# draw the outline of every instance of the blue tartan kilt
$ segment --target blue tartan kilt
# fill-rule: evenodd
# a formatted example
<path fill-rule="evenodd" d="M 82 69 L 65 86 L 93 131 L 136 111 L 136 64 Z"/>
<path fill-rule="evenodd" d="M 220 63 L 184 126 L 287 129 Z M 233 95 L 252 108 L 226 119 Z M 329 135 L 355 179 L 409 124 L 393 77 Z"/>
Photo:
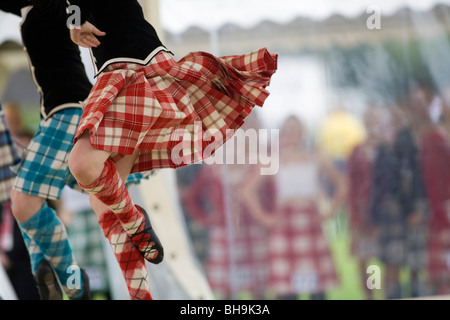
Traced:
<path fill-rule="evenodd" d="M 67 108 L 56 113 L 47 119 L 42 119 L 36 132 L 29 144 L 26 150 L 18 170 L 16 179 L 14 183 L 14 189 L 26 194 L 34 195 L 48 199 L 55 200 L 60 198 L 63 187 L 67 184 L 72 182 L 73 178 L 70 173 L 68 166 L 68 162 L 69 154 L 73 146 L 73 138 L 82 113 L 82 108 Z"/>

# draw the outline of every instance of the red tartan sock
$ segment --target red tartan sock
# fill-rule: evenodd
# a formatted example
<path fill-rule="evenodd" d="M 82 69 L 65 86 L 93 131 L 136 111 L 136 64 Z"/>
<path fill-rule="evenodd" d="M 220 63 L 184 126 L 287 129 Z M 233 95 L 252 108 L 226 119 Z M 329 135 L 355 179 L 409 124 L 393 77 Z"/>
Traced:
<path fill-rule="evenodd" d="M 153 300 L 149 289 L 147 268 L 143 257 L 122 227 L 121 223 L 113 212 L 107 211 L 100 216 L 98 221 L 103 231 L 105 236 L 109 241 L 124 276 L 131 300 Z"/>
<path fill-rule="evenodd" d="M 79 184 L 87 192 L 94 195 L 110 209 L 118 218 L 123 228 L 128 234 L 135 245 L 147 261 L 154 263 L 160 263 L 163 257 L 163 249 L 156 235 L 151 227 L 148 215 L 143 213 L 142 209 L 134 205 L 129 194 L 125 184 L 120 177 L 113 160 L 109 159 L 105 163 L 104 168 L 99 178 L 90 185 L 86 186 Z"/>

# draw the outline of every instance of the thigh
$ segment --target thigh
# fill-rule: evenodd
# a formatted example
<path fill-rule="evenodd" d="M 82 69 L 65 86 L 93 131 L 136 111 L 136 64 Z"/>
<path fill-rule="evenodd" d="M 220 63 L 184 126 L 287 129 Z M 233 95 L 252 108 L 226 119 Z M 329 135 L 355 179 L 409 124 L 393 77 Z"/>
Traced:
<path fill-rule="evenodd" d="M 111 153 L 97 148 L 92 145 L 89 138 L 89 132 L 85 131 L 77 140 L 71 152 L 69 161 L 73 163 L 74 162 L 88 164 L 89 166 L 96 165 L 100 166 L 102 168 L 106 160 L 110 157 Z"/>
<path fill-rule="evenodd" d="M 124 156 L 116 162 L 116 167 L 120 175 L 121 179 L 125 182 L 126 182 L 129 175 L 139 155 L 139 150 L 138 150 L 133 154 Z"/>

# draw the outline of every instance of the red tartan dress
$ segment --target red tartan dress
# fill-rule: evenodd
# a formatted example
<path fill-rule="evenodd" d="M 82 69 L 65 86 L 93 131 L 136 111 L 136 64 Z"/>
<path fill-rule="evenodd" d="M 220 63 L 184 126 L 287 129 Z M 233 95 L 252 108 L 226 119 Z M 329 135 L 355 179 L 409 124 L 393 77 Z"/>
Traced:
<path fill-rule="evenodd" d="M 108 66 L 100 74 L 87 100 L 81 120 L 75 136 L 75 142 L 85 130 L 89 130 L 90 143 L 96 148 L 112 152 L 114 157 L 133 154 L 138 148 L 141 152 L 132 169 L 132 173 L 161 168 L 175 168 L 194 163 L 208 157 L 240 128 L 255 105 L 262 106 L 269 94 L 265 87 L 269 85 L 271 77 L 277 69 L 277 54 L 270 54 L 265 48 L 242 55 L 217 57 L 204 52 L 192 52 L 176 62 L 170 53 L 161 50 L 146 66 L 130 63 L 115 63 Z"/>
<path fill-rule="evenodd" d="M 431 280 L 438 281 L 443 278 L 450 278 L 450 241 L 442 241 L 441 235 L 450 233 L 450 142 L 441 129 L 435 127 L 422 136 L 421 154 L 425 184 L 430 205 L 432 212 L 429 223 L 428 260 L 428 273 Z"/>
<path fill-rule="evenodd" d="M 279 201 L 278 218 L 270 234 L 269 254 L 270 278 L 269 286 L 272 292 L 278 295 L 282 295 L 302 293 L 316 293 L 323 292 L 338 285 L 338 281 L 333 258 L 322 227 L 322 218 L 316 201 L 319 190 L 319 176 L 317 164 L 308 162 L 296 164 L 281 164 L 277 177 L 277 197 Z"/>
<path fill-rule="evenodd" d="M 379 252 L 379 247 L 376 239 L 374 235 L 376 231 L 376 226 L 372 221 L 370 214 L 370 207 L 372 184 L 373 160 L 365 150 L 365 144 L 360 144 L 353 149 L 348 160 L 348 192 L 349 214 L 349 221 L 352 235 L 351 252 L 354 256 L 366 260 L 377 256 Z"/>
<path fill-rule="evenodd" d="M 253 218 L 249 208 L 243 203 L 242 190 L 249 174 L 260 174 L 258 165 L 241 165 L 236 171 L 228 166 L 208 166 L 203 167 L 186 193 L 183 202 L 188 212 L 208 230 L 209 239 L 208 246 L 208 254 L 206 260 L 206 276 L 213 291 L 219 298 L 228 299 L 237 299 L 240 293 L 250 293 L 253 298 L 259 299 L 263 297 L 267 288 L 268 274 L 268 232 L 258 221 Z M 274 190 L 270 178 L 258 188 L 262 205 L 268 209 L 273 205 Z"/>

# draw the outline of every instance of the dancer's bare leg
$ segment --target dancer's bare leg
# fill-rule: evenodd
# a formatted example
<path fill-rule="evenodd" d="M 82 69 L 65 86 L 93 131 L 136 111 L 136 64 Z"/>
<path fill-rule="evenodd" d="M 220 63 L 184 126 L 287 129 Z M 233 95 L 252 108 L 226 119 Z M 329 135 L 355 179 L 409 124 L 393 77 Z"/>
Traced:
<path fill-rule="evenodd" d="M 100 200 L 95 193 L 90 193 L 90 200 L 92 208 L 99 218 L 99 223 L 105 236 L 109 241 L 123 274 L 130 295 L 130 299 L 135 300 L 152 300 L 148 282 L 148 274 L 144 258 L 127 232 L 123 227 L 116 213 L 110 207 Z M 92 147 L 86 134 L 84 134 L 77 142 L 71 154 L 73 158 L 69 159 L 69 166 L 72 165 L 71 169 L 74 176 L 81 185 L 85 182 L 87 186 L 102 176 L 107 160 L 111 166 L 109 158 L 110 153 Z M 125 156 L 113 165 L 124 184 L 138 156 L 138 151 L 134 154 Z"/>
<path fill-rule="evenodd" d="M 137 158 L 140 152 L 136 152 L 135 154 L 123 157 L 118 161 L 116 163 L 116 167 L 122 180 L 122 181 L 126 181 Z M 106 205 L 93 195 L 91 194 L 89 197 L 92 207 L 96 214 L 99 216 L 109 209 Z"/>
<path fill-rule="evenodd" d="M 11 202 L 14 203 L 12 212 L 15 218 L 19 223 L 23 223 L 28 220 L 36 214 L 42 207 L 45 200 L 44 198 L 37 196 L 24 193 L 16 190 L 12 190 L 11 195 Z"/>
<path fill-rule="evenodd" d="M 106 160 L 111 156 L 111 152 L 98 149 L 92 146 L 89 140 L 89 134 L 86 130 L 80 137 L 75 144 L 69 156 L 68 164 L 71 172 L 79 184 L 89 185 L 99 177 L 103 170 Z"/>
<path fill-rule="evenodd" d="M 94 148 L 90 143 L 88 135 L 85 132 L 76 143 L 69 157 L 69 168 L 80 186 L 88 193 L 93 195 L 115 213 L 125 231 L 129 234 L 130 238 L 142 254 L 147 261 L 154 263 L 160 263 L 163 258 L 163 248 L 157 236 L 151 226 L 150 220 L 146 212 L 142 207 L 134 205 L 127 188 L 125 182 L 121 177 L 116 164 L 111 158 L 111 153 Z M 130 166 L 134 163 L 137 152 L 132 155 L 125 155 L 119 165 L 124 175 L 130 171 Z M 99 210 L 96 203 L 93 205 Z"/>

